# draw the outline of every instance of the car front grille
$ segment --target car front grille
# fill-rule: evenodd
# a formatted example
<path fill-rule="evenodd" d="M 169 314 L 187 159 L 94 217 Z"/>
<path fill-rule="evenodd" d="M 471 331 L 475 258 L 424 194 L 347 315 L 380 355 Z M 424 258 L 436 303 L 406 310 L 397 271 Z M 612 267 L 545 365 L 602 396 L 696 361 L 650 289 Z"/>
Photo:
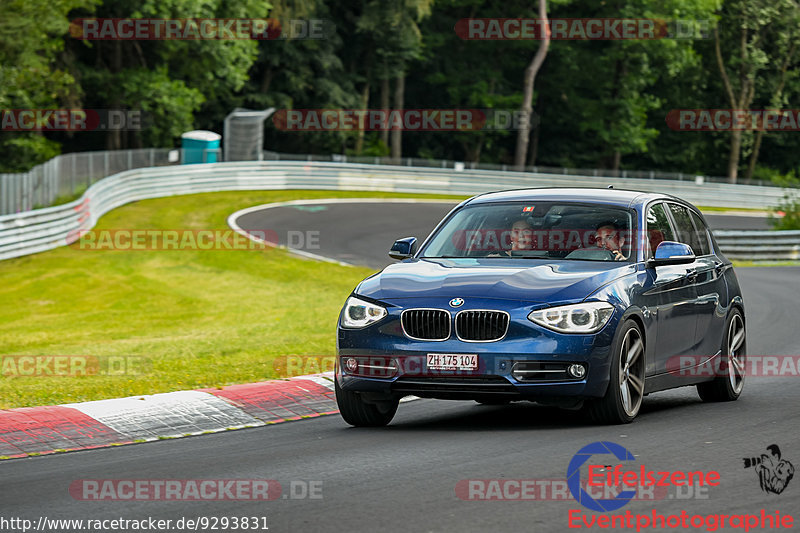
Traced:
<path fill-rule="evenodd" d="M 481 342 L 485 342 L 498 340 L 504 337 L 507 331 L 509 324 L 509 314 L 499 311 L 475 310 L 460 311 L 456 317 L 456 333 L 459 339 L 466 341 Z"/>
<path fill-rule="evenodd" d="M 401 322 L 404 333 L 409 337 L 414 339 L 439 341 L 440 340 L 445 340 L 450 337 L 450 313 L 444 310 L 436 309 L 410 309 L 403 311 L 401 318 Z"/>

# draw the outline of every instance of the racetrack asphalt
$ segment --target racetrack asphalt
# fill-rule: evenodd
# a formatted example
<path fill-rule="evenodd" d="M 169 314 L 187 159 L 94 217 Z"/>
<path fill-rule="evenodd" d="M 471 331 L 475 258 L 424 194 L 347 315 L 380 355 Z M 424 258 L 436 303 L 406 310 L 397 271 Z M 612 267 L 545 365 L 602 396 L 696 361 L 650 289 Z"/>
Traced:
<path fill-rule="evenodd" d="M 570 509 L 592 514 L 571 499 L 560 501 L 462 501 L 455 490 L 460 481 L 474 479 L 565 479 L 568 462 L 583 445 L 602 440 L 616 442 L 631 451 L 648 470 L 719 471 L 722 484 L 688 497 L 672 489 L 661 501 L 632 501 L 618 512 L 677 514 L 684 510 L 691 514 L 778 512 L 800 519 L 800 479 L 796 476 L 781 495 L 764 493 L 752 468 L 744 469 L 742 458 L 760 456 L 771 443 L 779 444 L 785 458 L 800 467 L 800 377 L 748 378 L 742 398 L 732 403 L 703 404 L 692 387 L 654 394 L 645 399 L 640 416 L 629 426 L 594 426 L 577 413 L 521 403 L 503 407 L 487 407 L 468 402 L 421 400 L 402 404 L 391 426 L 379 429 L 351 428 L 335 415 L 265 427 L 136 445 L 13 460 L 0 463 L 0 515 L 30 518 L 158 518 L 261 516 L 272 531 L 566 531 Z M 800 269 L 791 267 L 737 269 L 745 298 L 749 354 L 800 354 L 797 324 L 800 308 L 797 292 Z M 77 501 L 68 490 L 72 482 L 83 479 L 235 479 L 276 479 L 283 487 L 282 496 L 275 501 Z M 423 221 L 420 211 L 394 218 L 385 204 L 365 210 L 363 205 L 356 211 L 339 211 L 322 226 L 320 220 L 295 216 L 291 229 L 319 230 L 321 247 L 329 233 L 342 236 L 334 248 L 348 254 L 349 262 L 386 264 L 385 252 L 396 237 L 425 234 L 447 208 L 443 204 Z M 321 487 L 321 498 L 300 497 L 308 482 Z M 670 527 L 648 531 L 678 530 Z"/>
<path fill-rule="evenodd" d="M 404 237 L 415 236 L 422 242 L 448 211 L 458 203 L 453 201 L 408 203 L 377 202 L 369 203 L 361 200 L 357 203 L 348 203 L 344 200 L 338 200 L 334 203 L 314 203 L 280 206 L 247 212 L 237 218 L 237 224 L 246 231 L 261 231 L 277 236 L 280 244 L 351 264 L 359 264 L 379 269 L 391 263 L 387 253 L 394 240 Z M 770 229 L 767 219 L 764 215 L 711 213 L 704 215 L 712 229 Z"/>

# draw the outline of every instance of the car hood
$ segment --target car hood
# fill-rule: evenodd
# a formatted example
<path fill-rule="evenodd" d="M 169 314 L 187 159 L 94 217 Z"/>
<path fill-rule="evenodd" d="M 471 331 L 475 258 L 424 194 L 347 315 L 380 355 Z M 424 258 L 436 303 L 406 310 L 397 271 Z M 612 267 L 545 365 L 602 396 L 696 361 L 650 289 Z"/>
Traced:
<path fill-rule="evenodd" d="M 520 300 L 541 303 L 584 299 L 599 288 L 619 277 L 635 271 L 635 265 L 609 262 L 571 261 L 542 262 L 538 260 L 493 258 L 487 259 L 460 258 L 456 259 L 414 259 L 391 265 L 361 283 L 354 292 L 359 295 L 383 301 L 409 298 L 472 297 Z"/>

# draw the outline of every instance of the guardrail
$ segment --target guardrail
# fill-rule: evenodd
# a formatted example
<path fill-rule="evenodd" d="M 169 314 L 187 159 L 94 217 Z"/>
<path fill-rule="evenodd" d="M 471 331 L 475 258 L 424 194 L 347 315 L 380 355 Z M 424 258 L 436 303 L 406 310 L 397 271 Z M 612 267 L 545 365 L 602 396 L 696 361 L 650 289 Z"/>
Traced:
<path fill-rule="evenodd" d="M 111 151 L 79 152 L 60 155 L 23 173 L 0 173 L 0 216 L 51 206 L 60 198 L 71 197 L 84 191 L 87 187 L 101 179 L 126 170 L 148 167 L 180 164 L 184 159 L 185 151 L 181 149 L 150 148 Z M 475 170 L 498 172 L 516 172 L 515 168 L 509 165 L 407 157 L 395 159 L 388 157 L 366 156 L 295 154 L 261 151 L 261 160 L 347 163 L 445 169 L 454 171 Z M 571 168 L 563 167 L 527 166 L 524 170 L 530 173 L 562 176 L 593 177 L 599 186 L 603 186 L 611 178 L 658 180 L 672 180 L 702 183 L 727 183 L 727 178 L 676 172 Z M 775 183 L 758 180 L 750 180 L 739 184 L 777 187 Z M 222 162 L 222 149 L 204 150 L 204 162 L 207 152 L 215 152 L 218 161 Z"/>
<path fill-rule="evenodd" d="M 800 231 L 741 231 L 719 230 L 713 232 L 716 240 L 726 257 L 733 260 L 760 261 L 800 260 Z"/>
<path fill-rule="evenodd" d="M 468 196 L 488 191 L 516 188 L 558 186 L 597 187 L 597 179 L 591 176 L 556 176 L 547 174 L 444 169 L 315 162 L 263 161 L 190 165 L 144 168 L 122 172 L 101 180 L 90 186 L 80 199 L 64 205 L 0 216 L 0 260 L 39 252 L 68 244 L 79 231 L 92 228 L 102 215 L 119 206 L 142 199 L 205 192 L 237 190 L 283 190 L 287 189 L 366 190 L 413 193 L 439 193 Z M 712 206 L 765 208 L 777 204 L 785 192 L 781 188 L 713 183 L 696 184 L 691 182 L 642 180 L 627 178 L 607 178 L 602 182 L 621 188 L 670 193 L 700 205 Z"/>

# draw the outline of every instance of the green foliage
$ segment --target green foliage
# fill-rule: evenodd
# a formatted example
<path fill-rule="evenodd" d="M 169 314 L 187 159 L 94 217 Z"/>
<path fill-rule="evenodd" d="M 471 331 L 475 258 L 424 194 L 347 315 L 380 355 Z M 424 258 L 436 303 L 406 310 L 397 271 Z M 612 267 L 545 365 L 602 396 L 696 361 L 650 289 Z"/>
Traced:
<path fill-rule="evenodd" d="M 193 129 L 194 113 L 199 109 L 205 98 L 201 91 L 187 86 L 186 82 L 170 78 L 166 68 L 162 67 L 156 70 L 131 69 L 122 81 L 121 92 L 124 96 L 121 102 L 125 107 L 141 109 L 149 127 L 143 131 L 144 146 L 165 147 L 173 146 L 174 139 L 182 133 Z"/>
<path fill-rule="evenodd" d="M 539 43 L 534 40 L 462 40 L 453 28 L 463 18 L 537 17 L 536 2 L 515 0 L 99 0 L 4 0 L 0 5 L 0 108 L 125 108 L 142 110 L 147 118 L 144 131 L 62 134 L 29 134 L 0 132 L 0 170 L 24 170 L 53 156 L 63 144 L 69 151 L 176 145 L 182 131 L 198 128 L 222 131 L 222 120 L 234 107 L 300 109 L 381 107 L 386 95 L 391 103 L 398 79 L 405 78 L 405 108 L 464 108 L 514 111 L 520 107 L 523 73 Z M 793 0 L 624 0 L 614 3 L 585 0 L 549 0 L 548 13 L 551 18 L 616 18 L 694 21 L 707 34 L 683 39 L 592 41 L 554 40 L 535 85 L 534 110 L 539 126 L 532 134 L 530 151 L 537 165 L 665 170 L 723 176 L 731 147 L 729 133 L 671 131 L 663 120 L 670 110 L 731 107 L 717 61 L 712 30 L 718 22 L 722 55 L 733 92 L 752 96 L 750 108 L 790 108 L 800 95 L 800 9 Z M 282 21 L 323 19 L 324 39 L 159 41 L 78 41 L 67 34 L 70 19 L 88 17 L 168 18 L 276 18 Z M 456 133 L 405 132 L 402 155 L 496 163 L 512 163 L 516 133 L 515 129 Z M 303 133 L 279 131 L 267 123 L 264 147 L 281 152 L 387 155 L 389 150 L 381 133 L 345 131 Z M 775 180 L 800 167 L 800 137 L 795 133 L 742 134 L 740 169 L 756 151 L 754 178 Z"/>
<path fill-rule="evenodd" d="M 796 192 L 786 193 L 783 200 L 770 214 L 769 219 L 771 224 L 775 230 L 800 230 L 800 195 Z"/>
<path fill-rule="evenodd" d="M 3 0 L 0 4 L 0 109 L 30 109 L 68 106 L 75 101 L 80 91 L 72 75 L 57 60 L 62 51 L 69 24 L 67 14 L 74 9 L 91 7 L 97 0 Z M 0 172 L 12 172 L 26 170 L 59 154 L 61 144 L 49 140 L 38 134 L 14 132 L 0 132 Z"/>
<path fill-rule="evenodd" d="M 800 177 L 795 169 L 788 173 L 784 174 L 777 170 L 762 165 L 755 168 L 753 176 L 754 179 L 773 183 L 780 186 L 787 187 L 800 187 Z"/>
<path fill-rule="evenodd" d="M 0 171 L 7 172 L 23 172 L 56 156 L 60 153 L 60 144 L 35 133 L 15 133 L 0 136 L 0 149 L 4 154 L 0 164 Z"/>

